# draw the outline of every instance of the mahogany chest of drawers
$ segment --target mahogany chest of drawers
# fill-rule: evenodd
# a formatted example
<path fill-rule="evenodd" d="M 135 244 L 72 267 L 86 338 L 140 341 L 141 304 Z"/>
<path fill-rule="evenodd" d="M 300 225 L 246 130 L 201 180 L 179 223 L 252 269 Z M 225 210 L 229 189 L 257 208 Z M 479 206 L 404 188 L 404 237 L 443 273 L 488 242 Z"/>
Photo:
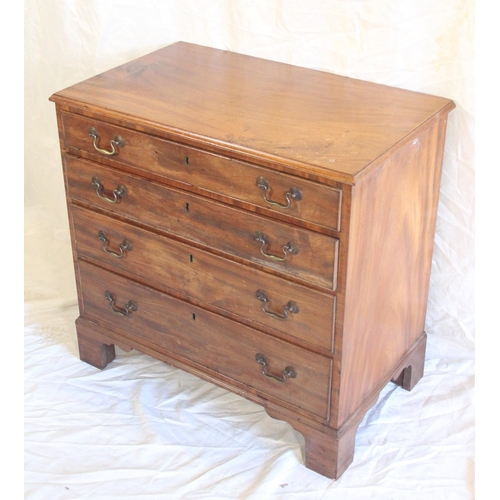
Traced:
<path fill-rule="evenodd" d="M 147 353 L 263 405 L 270 415 L 288 422 L 305 436 L 306 466 L 328 477 L 338 478 L 352 461 L 357 427 L 385 384 L 392 380 L 409 391 L 422 375 L 426 340 L 424 326 L 447 115 L 455 105 L 449 100 L 185 43 L 177 43 L 54 94 L 50 99 L 56 104 L 80 310 L 76 325 L 81 359 L 102 369 L 115 357 L 114 345 Z"/>

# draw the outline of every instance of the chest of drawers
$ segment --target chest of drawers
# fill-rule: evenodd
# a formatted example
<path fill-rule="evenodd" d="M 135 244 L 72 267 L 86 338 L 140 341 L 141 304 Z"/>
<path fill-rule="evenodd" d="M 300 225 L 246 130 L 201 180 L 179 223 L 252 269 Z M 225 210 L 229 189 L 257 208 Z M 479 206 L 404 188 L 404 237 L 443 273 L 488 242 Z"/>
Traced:
<path fill-rule="evenodd" d="M 357 427 L 385 384 L 391 380 L 409 391 L 423 374 L 426 336 L 424 326 L 447 115 L 455 105 L 449 100 L 185 43 L 177 43 L 54 94 L 59 129 L 80 312 L 76 325 L 81 359 L 102 369 L 115 357 L 114 346 L 140 350 L 263 405 L 270 416 L 287 421 L 305 436 L 306 466 L 328 477 L 338 478 L 352 461 Z"/>

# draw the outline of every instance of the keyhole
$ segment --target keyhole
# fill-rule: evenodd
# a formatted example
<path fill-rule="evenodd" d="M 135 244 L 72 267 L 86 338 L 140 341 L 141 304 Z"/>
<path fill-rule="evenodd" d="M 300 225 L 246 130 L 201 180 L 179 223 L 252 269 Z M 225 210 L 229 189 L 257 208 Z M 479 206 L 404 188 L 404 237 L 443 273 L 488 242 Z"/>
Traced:
<path fill-rule="evenodd" d="M 196 320 L 196 314 L 194 313 L 192 313 L 192 320 Z"/>
<path fill-rule="evenodd" d="M 189 165 L 189 157 L 187 156 L 185 156 L 185 165 Z"/>
<path fill-rule="evenodd" d="M 187 201 L 185 204 L 185 210 L 188 211 L 189 211 L 189 204 Z"/>
<path fill-rule="evenodd" d="M 189 261 L 192 263 L 194 260 L 193 256 L 191 253 L 189 256 Z"/>

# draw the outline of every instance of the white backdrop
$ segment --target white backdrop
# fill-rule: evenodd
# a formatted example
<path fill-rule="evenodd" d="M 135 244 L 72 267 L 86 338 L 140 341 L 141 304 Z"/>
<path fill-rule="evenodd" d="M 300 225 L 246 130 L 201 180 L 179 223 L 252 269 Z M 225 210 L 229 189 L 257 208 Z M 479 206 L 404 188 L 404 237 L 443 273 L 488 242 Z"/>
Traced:
<path fill-rule="evenodd" d="M 421 393 L 422 408 L 430 412 L 432 429 L 446 429 L 455 447 L 449 462 L 435 450 L 426 457 L 430 444 L 417 432 L 423 455 L 415 460 L 425 468 L 411 473 L 407 455 L 393 458 L 374 457 L 370 446 L 357 464 L 338 483 L 325 482 L 301 467 L 302 493 L 278 487 L 272 498 L 317 498 L 316 493 L 343 487 L 344 498 L 379 498 L 381 482 L 395 498 L 413 498 L 416 489 L 403 486 L 432 475 L 428 490 L 443 495 L 425 498 L 471 498 L 472 416 L 474 321 L 474 23 L 473 0 L 184 0 L 85 0 L 25 0 L 25 292 L 26 316 L 26 470 L 27 498 L 84 498 L 91 483 L 94 498 L 111 498 L 121 477 L 127 485 L 127 472 L 111 460 L 117 456 L 113 450 L 101 466 L 83 471 L 72 460 L 82 452 L 78 439 L 68 448 L 67 440 L 81 424 L 74 414 L 85 415 L 89 408 L 79 408 L 78 382 L 68 394 L 76 406 L 66 409 L 66 399 L 54 400 L 54 388 L 73 379 L 76 373 L 98 386 L 113 370 L 140 369 L 124 377 L 139 378 L 143 367 L 151 378 L 179 375 L 177 371 L 136 354 L 124 355 L 101 374 L 78 363 L 73 324 L 77 310 L 64 191 L 54 106 L 47 99 L 56 91 L 166 45 L 182 40 L 450 98 L 458 105 L 449 117 L 426 329 L 430 340 L 427 369 L 431 394 Z M 210 477 L 195 492 L 178 485 L 157 498 L 215 498 L 267 498 L 258 486 L 267 483 L 271 466 L 256 470 L 254 474 L 220 471 L 215 464 Z M 275 427 L 293 451 L 295 471 L 300 466 L 300 435 L 274 422 L 247 401 L 240 403 L 244 410 Z M 157 485 L 163 484 L 155 465 L 145 461 L 144 470 L 156 471 L 141 491 L 130 496 L 155 498 Z M 76 427 L 59 424 L 48 408 L 60 403 Z M 455 399 L 439 398 L 446 406 L 426 408 L 436 390 L 454 394 Z M 412 405 L 414 400 L 388 387 L 385 392 Z M 256 431 L 267 450 L 276 439 L 266 440 L 266 431 Z M 361 427 L 361 440 L 369 438 L 369 418 Z M 126 498 L 130 491 L 127 486 L 117 497 Z M 183 467 L 167 466 L 182 476 Z M 96 424 L 96 436 L 89 438 L 98 440 L 102 429 Z M 54 359 L 61 363 L 62 371 L 54 370 Z M 216 389 L 216 399 L 230 397 Z M 53 457 L 66 457 L 67 462 L 61 464 Z M 76 486 L 72 491 L 61 478 Z M 374 459 L 382 469 L 373 471 Z M 104 454 L 119 445 L 113 442 Z M 382 402 L 377 414 L 385 412 Z M 443 486 L 452 481 L 451 491 Z M 373 439 L 382 439 L 378 430 Z"/>

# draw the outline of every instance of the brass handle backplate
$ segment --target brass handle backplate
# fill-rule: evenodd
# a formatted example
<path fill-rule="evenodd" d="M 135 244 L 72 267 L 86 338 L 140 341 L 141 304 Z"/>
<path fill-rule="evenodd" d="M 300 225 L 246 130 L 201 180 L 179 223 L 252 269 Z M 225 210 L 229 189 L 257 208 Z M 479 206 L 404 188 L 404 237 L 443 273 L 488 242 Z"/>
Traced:
<path fill-rule="evenodd" d="M 256 361 L 262 366 L 261 373 L 268 378 L 276 381 L 282 383 L 286 383 L 289 378 L 296 378 L 297 376 L 296 370 L 292 366 L 287 366 L 281 373 L 281 377 L 274 374 L 266 372 L 266 368 L 268 364 L 266 357 L 261 353 L 257 353 L 255 357 Z"/>
<path fill-rule="evenodd" d="M 126 251 L 131 251 L 132 247 L 131 243 L 125 239 L 123 241 L 119 246 L 119 253 L 113 251 L 108 248 L 109 239 L 102 230 L 98 232 L 98 239 L 102 241 L 103 245 L 102 247 L 103 251 L 113 256 L 118 258 L 122 258 Z"/>
<path fill-rule="evenodd" d="M 96 151 L 104 155 L 108 156 L 112 156 L 118 153 L 118 148 L 125 146 L 125 142 L 123 138 L 119 135 L 110 141 L 111 150 L 102 149 L 98 145 L 100 138 L 97 131 L 94 127 L 91 127 L 88 132 L 90 137 L 93 139 L 93 145 Z"/>
<path fill-rule="evenodd" d="M 261 176 L 257 178 L 256 184 L 263 192 L 263 199 L 269 204 L 281 208 L 288 209 L 291 205 L 292 200 L 296 201 L 300 201 L 302 198 L 302 193 L 300 189 L 296 187 L 292 187 L 285 194 L 286 204 L 270 200 L 267 196 L 267 194 L 270 189 L 270 183 L 263 177 Z"/>
<path fill-rule="evenodd" d="M 106 290 L 104 297 L 110 302 L 109 306 L 112 311 L 118 315 L 127 317 L 134 311 L 138 311 L 138 306 L 131 300 L 125 305 L 123 309 L 116 307 L 115 302 L 116 299 L 112 293 Z"/>
<path fill-rule="evenodd" d="M 262 255 L 269 259 L 279 261 L 285 261 L 288 255 L 295 255 L 299 253 L 299 249 L 298 245 L 291 241 L 282 247 L 283 256 L 278 256 L 264 252 L 264 248 L 268 243 L 268 238 L 263 232 L 257 232 L 253 235 L 255 240 L 261 243 L 260 251 Z"/>
<path fill-rule="evenodd" d="M 258 300 L 262 302 L 262 311 L 268 315 L 272 317 L 277 319 L 284 320 L 288 319 L 289 313 L 296 314 L 300 311 L 299 306 L 293 301 L 289 301 L 283 308 L 283 314 L 279 314 L 271 311 L 266 308 L 266 304 L 270 301 L 267 295 L 263 290 L 259 289 L 256 293 Z"/>
<path fill-rule="evenodd" d="M 118 203 L 122 197 L 123 198 L 128 194 L 124 186 L 120 185 L 113 191 L 113 198 L 110 198 L 103 194 L 104 188 L 97 176 L 93 176 L 92 179 L 92 186 L 96 189 L 96 193 L 99 198 L 105 201 L 112 203 Z"/>

